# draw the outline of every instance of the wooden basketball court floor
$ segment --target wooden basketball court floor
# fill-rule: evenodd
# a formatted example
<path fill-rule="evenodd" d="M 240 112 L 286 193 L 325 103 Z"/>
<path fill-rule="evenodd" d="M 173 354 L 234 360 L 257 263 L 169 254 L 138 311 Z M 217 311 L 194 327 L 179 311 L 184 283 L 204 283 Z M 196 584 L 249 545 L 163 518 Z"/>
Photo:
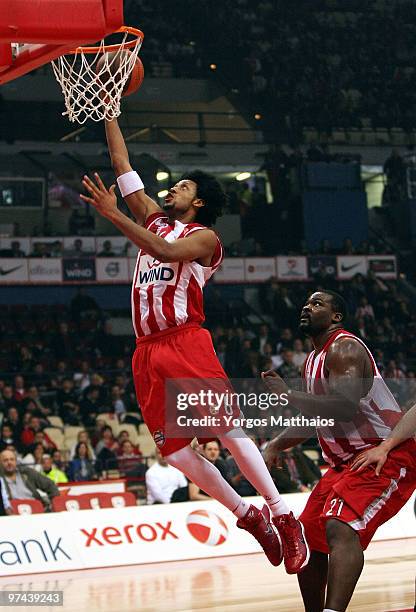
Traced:
<path fill-rule="evenodd" d="M 272 568 L 261 553 L 242 556 L 133 566 L 16 577 L 0 577 L 0 590 L 64 590 L 64 607 L 41 607 L 42 610 L 73 612 L 87 611 L 114 612 L 177 612 L 181 611 L 216 612 L 301 612 L 303 608 L 298 590 L 296 577 L 288 576 L 282 567 Z M 348 610 L 352 612 L 413 612 L 415 596 L 416 538 L 372 543 L 366 554 L 366 564 L 354 597 Z M 20 610 L 30 609 L 20 606 Z"/>

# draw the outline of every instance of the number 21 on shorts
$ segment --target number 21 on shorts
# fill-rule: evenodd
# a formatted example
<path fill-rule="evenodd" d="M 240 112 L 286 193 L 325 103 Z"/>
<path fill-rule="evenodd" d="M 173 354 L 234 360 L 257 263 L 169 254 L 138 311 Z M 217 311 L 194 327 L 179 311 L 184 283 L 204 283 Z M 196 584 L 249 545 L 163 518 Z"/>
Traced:
<path fill-rule="evenodd" d="M 327 516 L 340 516 L 344 502 L 345 501 L 341 498 L 333 498 L 329 503 L 329 508 L 325 514 Z"/>

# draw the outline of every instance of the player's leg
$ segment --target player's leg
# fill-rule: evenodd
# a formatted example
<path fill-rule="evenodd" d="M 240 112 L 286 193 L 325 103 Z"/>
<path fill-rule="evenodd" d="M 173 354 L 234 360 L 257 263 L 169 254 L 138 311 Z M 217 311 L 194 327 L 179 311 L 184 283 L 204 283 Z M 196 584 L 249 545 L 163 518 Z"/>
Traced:
<path fill-rule="evenodd" d="M 236 429 L 219 437 L 221 444 L 228 449 L 235 460 L 242 473 L 246 478 L 267 502 L 273 516 L 279 516 L 284 514 L 288 514 L 290 510 L 286 503 L 280 495 L 269 472 L 262 456 L 258 448 L 252 440 L 240 429 Z"/>
<path fill-rule="evenodd" d="M 309 563 L 297 576 L 305 608 L 305 612 L 321 612 L 324 608 L 328 569 L 328 555 L 324 553 L 315 550 L 311 550 Z"/>
<path fill-rule="evenodd" d="M 326 528 L 326 535 L 330 552 L 329 556 L 328 575 L 328 585 L 326 603 L 326 608 L 339 612 L 343 612 L 346 610 L 362 571 L 364 562 L 364 557 L 360 539 L 358 533 L 347 524 L 334 518 L 327 521 Z"/>
<path fill-rule="evenodd" d="M 309 550 L 303 532 L 303 527 L 299 521 L 294 518 L 287 505 L 280 495 L 276 487 L 259 450 L 252 440 L 240 429 L 236 429 L 219 437 L 220 441 L 230 452 L 243 474 L 266 501 L 273 515 L 273 522 L 278 530 L 282 540 L 286 571 L 290 573 L 296 573 L 307 564 L 309 557 Z M 244 528 L 244 525 L 238 525 Z"/>
<path fill-rule="evenodd" d="M 187 446 L 165 456 L 167 462 L 181 471 L 193 482 L 213 498 L 220 502 L 238 517 L 238 525 L 242 526 L 256 538 L 265 552 L 270 562 L 274 565 L 279 565 L 283 557 L 279 538 L 262 512 L 241 498 L 222 476 L 217 468 L 189 446 Z"/>

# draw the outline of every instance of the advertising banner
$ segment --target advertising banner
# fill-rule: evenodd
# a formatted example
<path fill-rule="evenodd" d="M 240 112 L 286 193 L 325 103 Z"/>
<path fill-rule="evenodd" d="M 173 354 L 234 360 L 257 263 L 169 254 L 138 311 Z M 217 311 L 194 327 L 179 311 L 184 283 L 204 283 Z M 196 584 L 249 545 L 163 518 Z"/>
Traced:
<path fill-rule="evenodd" d="M 29 272 L 29 281 L 32 283 L 62 283 L 62 258 L 31 258 L 28 260 Z"/>
<path fill-rule="evenodd" d="M 262 257 L 258 258 L 245 258 L 245 278 L 246 282 L 261 282 L 271 280 L 269 279 L 276 276 L 276 259 L 272 257 Z"/>
<path fill-rule="evenodd" d="M 14 284 L 27 283 L 29 279 L 28 272 L 28 262 L 26 259 L 14 258 L 0 258 L 0 284 L 7 284 L 12 283 Z"/>
<path fill-rule="evenodd" d="M 368 257 L 368 270 L 376 274 L 379 278 L 388 279 L 396 279 L 398 271 L 397 270 L 397 258 L 393 255 L 373 255 Z"/>
<path fill-rule="evenodd" d="M 214 281 L 218 283 L 240 283 L 244 282 L 245 278 L 245 269 L 244 258 L 227 258 L 223 260 L 221 265 L 216 272 L 214 276 Z"/>
<path fill-rule="evenodd" d="M 346 255 L 344 256 L 340 256 L 337 258 L 338 278 L 341 280 L 354 278 L 352 277 L 359 273 L 366 276 L 368 270 L 367 257 L 364 255 Z"/>
<path fill-rule="evenodd" d="M 279 281 L 301 281 L 308 280 L 308 271 L 307 258 L 303 256 L 279 256 L 276 258 L 277 262 L 277 276 Z"/>
<path fill-rule="evenodd" d="M 319 274 L 320 278 L 325 277 L 335 278 L 337 274 L 337 260 L 336 256 L 326 255 L 313 255 L 308 257 L 308 267 L 309 277 L 312 278 Z"/>
<path fill-rule="evenodd" d="M 127 282 L 129 279 L 129 274 L 128 259 L 124 257 L 115 258 L 115 257 L 110 258 L 98 257 L 96 259 L 96 280 L 103 282 Z"/>
<path fill-rule="evenodd" d="M 3 535 L 0 545 L 0 568 L 3 576 L 124 565 L 131 565 L 201 558 L 211 558 L 260 552 L 260 546 L 250 534 L 237 528 L 234 515 L 217 502 L 213 500 L 205 502 L 192 502 L 111 509 L 68 511 L 64 513 L 13 516 L 0 518 Z M 416 525 L 413 508 L 415 494 L 402 510 L 378 532 L 374 540 L 416 537 Z M 308 493 L 297 493 L 283 496 L 296 515 L 301 512 L 308 498 Z M 259 498 L 247 498 L 261 508 L 263 501 Z"/>
<path fill-rule="evenodd" d="M 63 281 L 66 282 L 72 281 L 73 282 L 90 282 L 96 280 L 95 267 L 95 258 L 63 258 Z"/>

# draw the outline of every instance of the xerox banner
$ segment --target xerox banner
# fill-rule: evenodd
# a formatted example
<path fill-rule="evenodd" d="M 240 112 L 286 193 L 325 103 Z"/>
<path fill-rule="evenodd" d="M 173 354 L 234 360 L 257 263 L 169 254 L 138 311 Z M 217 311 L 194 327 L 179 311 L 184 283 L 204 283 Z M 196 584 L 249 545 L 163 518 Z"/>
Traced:
<path fill-rule="evenodd" d="M 4 517 L 0 518 L 1 537 L 0 542 L 0 570 L 3 576 L 125 565 L 131 565 L 199 558 L 211 558 L 260 552 L 260 547 L 250 534 L 237 528 L 234 515 L 216 501 L 208 501 L 111 509 L 73 511 L 58 513 Z M 416 525 L 413 508 L 415 494 L 397 515 L 378 530 L 375 540 L 416 537 Z M 296 493 L 282 496 L 297 515 L 304 509 L 309 493 Z M 259 507 L 263 504 L 262 498 L 247 498 Z"/>

